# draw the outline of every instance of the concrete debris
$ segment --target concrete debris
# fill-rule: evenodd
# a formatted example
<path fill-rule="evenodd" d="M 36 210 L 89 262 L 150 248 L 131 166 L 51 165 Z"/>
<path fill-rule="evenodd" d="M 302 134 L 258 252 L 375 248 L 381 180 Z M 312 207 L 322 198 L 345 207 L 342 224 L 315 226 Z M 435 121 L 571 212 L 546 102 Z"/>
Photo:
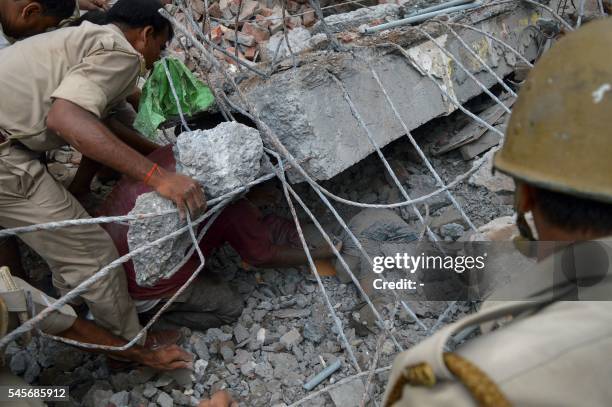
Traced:
<path fill-rule="evenodd" d="M 478 228 L 478 231 L 487 237 L 490 241 L 511 241 L 515 237 L 519 236 L 519 231 L 513 216 L 506 216 L 495 219 L 488 223 Z"/>
<path fill-rule="evenodd" d="M 236 340 L 237 343 L 240 343 L 244 341 L 250 337 L 250 334 L 248 330 L 243 325 L 238 323 L 234 328 L 234 336 Z"/>
<path fill-rule="evenodd" d="M 236 122 L 224 122 L 210 130 L 200 130 L 182 133 L 178 138 L 174 150 L 177 166 L 177 171 L 190 176 L 201 181 L 203 185 L 208 198 L 213 198 L 232 191 L 252 181 L 259 175 L 263 153 L 263 144 L 257 130 Z"/>
<path fill-rule="evenodd" d="M 357 379 L 330 390 L 329 393 L 336 407 L 359 407 L 362 397 L 365 392 L 365 387 L 363 383 L 360 379 Z"/>
<path fill-rule="evenodd" d="M 289 350 L 293 349 L 294 346 L 299 345 L 302 341 L 303 339 L 298 330 L 295 328 L 283 335 L 280 339 L 280 343 L 283 344 L 286 349 Z"/>
<path fill-rule="evenodd" d="M 201 333 L 197 332 L 192 335 L 190 339 L 191 347 L 195 354 L 201 359 L 208 360 L 210 357 L 208 348 L 206 342 L 206 338 Z"/>
<path fill-rule="evenodd" d="M 482 161 L 486 161 L 469 179 L 469 184 L 476 186 L 483 187 L 492 192 L 514 192 L 514 181 L 509 177 L 499 172 L 493 173 L 493 158 L 498 149 L 492 149 L 481 158 L 474 163 L 474 165 L 479 165 Z"/>
<path fill-rule="evenodd" d="M 227 193 L 252 181 L 259 175 L 263 153 L 263 145 L 257 130 L 235 122 L 225 122 L 210 130 L 189 132 L 180 135 L 174 148 L 178 171 L 201 181 L 208 198 L 213 198 Z M 154 246 L 135 256 L 133 260 L 138 285 L 153 286 L 159 279 L 169 278 L 176 272 L 185 252 L 192 242 L 188 231 L 159 245 Z M 176 214 L 132 221 L 128 234 L 128 244 L 131 251 L 170 234 L 185 225 Z M 153 192 L 139 196 L 130 214 L 153 213 L 175 209 L 175 204 Z"/>
<path fill-rule="evenodd" d="M 455 240 L 459 238 L 464 234 L 465 230 L 463 226 L 459 224 L 455 223 L 448 223 L 440 227 L 440 233 L 443 237 L 451 240 Z"/>
<path fill-rule="evenodd" d="M 137 283 L 142 286 L 153 286 L 159 279 L 168 278 L 176 272 L 175 268 L 179 264 L 191 242 L 190 235 L 186 232 L 175 238 L 170 239 L 159 245 L 153 246 L 132 258 L 136 276 Z M 185 225 L 185 222 L 181 222 L 178 213 L 173 215 L 154 217 L 130 222 L 130 226 L 127 237 L 129 249 L 133 251 L 144 245 L 168 235 Z M 175 209 L 174 203 L 162 197 L 155 192 L 141 194 L 136 201 L 135 206 L 129 214 L 158 213 Z"/>
<path fill-rule="evenodd" d="M 172 397 L 168 394 L 164 392 L 160 392 L 155 400 L 157 404 L 161 407 L 173 407 L 174 403 Z"/>
<path fill-rule="evenodd" d="M 130 394 L 126 391 L 121 391 L 123 392 L 116 393 L 111 396 L 109 402 L 113 404 L 117 407 L 120 407 L 127 406 L 129 402 L 130 398 Z"/>
<path fill-rule="evenodd" d="M 365 8 L 361 8 L 351 12 L 339 14 L 334 14 L 324 18 L 326 23 L 334 32 L 341 32 L 356 28 L 363 24 L 376 20 L 392 21 L 398 19 L 400 16 L 400 6 L 396 4 L 381 4 L 371 7 Z M 322 32 L 322 24 L 319 22 L 314 25 L 314 32 Z"/>
<path fill-rule="evenodd" d="M 283 32 L 278 32 L 271 37 L 266 45 L 262 50 L 262 59 L 271 62 L 276 54 L 277 59 L 283 59 L 291 54 L 287 45 Z M 297 54 L 312 47 L 310 42 L 311 34 L 307 29 L 300 27 L 289 31 L 287 37 L 292 53 Z"/>

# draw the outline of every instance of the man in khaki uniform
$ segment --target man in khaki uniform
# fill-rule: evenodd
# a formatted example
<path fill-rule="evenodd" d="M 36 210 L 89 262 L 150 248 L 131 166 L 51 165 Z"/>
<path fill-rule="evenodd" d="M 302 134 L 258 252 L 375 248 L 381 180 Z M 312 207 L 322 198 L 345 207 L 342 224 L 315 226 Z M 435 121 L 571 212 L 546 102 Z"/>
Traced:
<path fill-rule="evenodd" d="M 7 267 L 1 267 L 0 272 L 0 339 L 18 325 L 18 315 L 24 313 L 31 318 L 30 312 L 38 313 L 55 300 L 46 295 L 19 278 L 11 277 L 10 272 Z M 42 332 L 86 343 L 92 343 L 110 346 L 124 346 L 126 341 L 116 337 L 91 322 L 78 318 L 71 306 L 65 305 L 42 320 L 38 327 Z M 161 370 L 171 370 L 190 367 L 193 357 L 176 345 L 152 350 L 136 345 L 125 351 L 114 352 L 115 355 Z M 0 384 L 17 388 L 29 387 L 22 379 L 10 373 L 3 363 L 2 352 L 0 349 Z M 0 401 L 0 407 L 41 406 L 45 405 L 39 400 L 34 399 L 24 400 Z"/>
<path fill-rule="evenodd" d="M 22 38 L 38 34 L 44 32 L 48 29 L 58 26 L 62 20 L 66 19 L 74 12 L 75 6 L 74 0 L 0 0 L 0 50 L 9 46 L 16 39 Z"/>
<path fill-rule="evenodd" d="M 200 185 L 188 177 L 161 169 L 119 139 L 101 120 L 132 91 L 139 76 L 152 66 L 171 37 L 171 26 L 157 13 L 160 3 L 155 0 L 120 0 L 109 12 L 109 25 L 101 26 L 85 23 L 78 27 L 64 29 L 26 39 L 2 51 L 0 65 L 0 226 L 8 228 L 69 219 L 88 218 L 87 213 L 68 191 L 52 178 L 39 158 L 46 151 L 68 143 L 87 156 L 133 178 L 145 181 L 163 196 L 174 201 L 182 215 L 189 209 L 194 217 L 205 208 L 205 199 Z M 117 258 L 117 253 L 111 240 L 98 224 L 23 234 L 21 238 L 44 258 L 52 269 L 54 284 L 62 294 L 75 287 Z M 98 323 L 116 335 L 130 339 L 140 330 L 136 311 L 127 291 L 124 270 L 119 266 L 106 277 L 91 286 L 89 291 L 82 296 Z"/>
<path fill-rule="evenodd" d="M 495 167 L 516 180 L 516 207 L 520 221 L 528 211 L 532 213 L 538 235 L 539 262 L 535 267 L 496 291 L 479 312 L 446 327 L 434 335 L 396 358 L 385 393 L 384 406 L 416 406 L 612 406 L 612 370 L 609 365 L 612 353 L 611 256 L 612 227 L 612 63 L 610 49 L 612 42 L 612 20 L 606 19 L 588 24 L 563 38 L 544 55 L 527 78 L 513 111 L 503 147 L 495 158 Z M 454 334 L 479 325 L 483 333 L 449 353 L 445 350 Z M 507 322 L 496 330 L 484 332 L 484 324 L 498 322 L 502 317 Z M 522 231 L 529 229 L 521 221 Z"/>

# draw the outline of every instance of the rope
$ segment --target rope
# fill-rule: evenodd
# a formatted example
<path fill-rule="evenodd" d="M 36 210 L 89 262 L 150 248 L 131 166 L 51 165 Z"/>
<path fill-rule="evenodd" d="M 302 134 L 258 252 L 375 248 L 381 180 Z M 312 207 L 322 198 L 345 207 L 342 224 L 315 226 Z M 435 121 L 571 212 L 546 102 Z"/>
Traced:
<path fill-rule="evenodd" d="M 449 370 L 459 379 L 478 403 L 479 406 L 486 407 L 511 407 L 510 403 L 496 384 L 488 375 L 472 363 L 459 355 L 455 353 L 448 352 L 444 354 L 444 361 Z"/>
<path fill-rule="evenodd" d="M 453 374 L 465 387 L 480 407 L 510 407 L 511 404 L 498 387 L 485 373 L 472 363 L 456 353 L 447 352 L 443 354 L 443 359 L 447 367 Z M 422 363 L 417 365 L 405 368 L 401 377 L 394 383 L 385 406 L 389 407 L 401 399 L 405 385 L 415 386 L 434 387 L 436 383 L 436 378 L 433 370 L 429 364 Z"/>

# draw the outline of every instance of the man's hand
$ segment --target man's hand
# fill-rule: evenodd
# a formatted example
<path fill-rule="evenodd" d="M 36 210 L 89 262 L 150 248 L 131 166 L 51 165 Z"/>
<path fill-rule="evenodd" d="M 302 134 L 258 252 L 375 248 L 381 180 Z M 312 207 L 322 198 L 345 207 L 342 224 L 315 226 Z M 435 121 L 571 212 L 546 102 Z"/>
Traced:
<path fill-rule="evenodd" d="M 231 395 L 225 391 L 219 391 L 214 394 L 210 400 L 202 400 L 198 407 L 238 407 L 238 403 L 232 400 Z"/>
<path fill-rule="evenodd" d="M 206 199 L 202 188 L 199 183 L 188 176 L 159 169 L 157 173 L 151 177 L 149 184 L 154 187 L 157 192 L 164 197 L 173 201 L 178 207 L 180 218 L 185 220 L 185 213 L 188 209 L 192 219 L 196 219 L 199 215 L 205 211 L 207 206 Z"/>
<path fill-rule="evenodd" d="M 154 349 L 156 350 L 143 349 L 142 363 L 145 365 L 158 370 L 164 370 L 166 371 L 185 368 L 190 369 L 192 368 L 193 356 L 177 345 L 170 345 L 170 346 Z"/>
<path fill-rule="evenodd" d="M 84 10 L 107 10 L 109 9 L 109 5 L 107 4 L 108 0 L 78 0 L 79 9 Z"/>
<path fill-rule="evenodd" d="M 192 218 L 197 218 L 201 212 L 206 209 L 206 201 L 202 188 L 199 183 L 189 177 L 164 170 L 160 168 L 117 137 L 106 125 L 90 112 L 67 100 L 59 98 L 54 101 L 47 117 L 47 128 L 55 133 L 84 155 L 92 159 L 134 179 L 143 181 L 148 185 L 152 187 L 161 195 L 175 202 L 177 206 L 182 219 L 186 218 L 184 213 L 189 210 Z"/>

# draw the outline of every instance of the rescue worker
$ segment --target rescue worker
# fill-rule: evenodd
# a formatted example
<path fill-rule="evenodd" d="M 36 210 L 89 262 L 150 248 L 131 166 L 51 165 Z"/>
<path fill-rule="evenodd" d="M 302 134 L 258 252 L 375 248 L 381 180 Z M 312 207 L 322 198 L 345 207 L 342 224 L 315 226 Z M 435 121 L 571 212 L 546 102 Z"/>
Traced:
<path fill-rule="evenodd" d="M 538 62 L 521 90 L 509 123 L 505 141 L 494 162 L 496 169 L 514 178 L 516 185 L 515 202 L 520 228 L 526 237 L 536 236 L 522 219 L 527 212 L 532 212 L 538 239 L 554 243 L 538 247 L 553 246 L 552 253 L 541 253 L 537 265 L 498 290 L 491 296 L 504 302 L 486 302 L 480 311 L 446 327 L 434 335 L 396 358 L 385 393 L 384 406 L 544 406 L 612 406 L 612 374 L 609 357 L 612 353 L 612 316 L 610 270 L 612 259 L 609 241 L 612 234 L 612 117 L 612 67 L 609 47 L 612 42 L 612 20 L 606 19 L 590 23 L 561 39 Z M 506 323 L 492 331 L 485 330 L 481 335 L 469 340 L 449 354 L 445 349 L 453 336 L 469 328 L 500 323 L 502 317 Z"/>
<path fill-rule="evenodd" d="M 0 0 L 0 49 L 7 47 L 16 39 L 27 37 L 45 32 L 47 30 L 56 27 L 64 20 L 71 16 L 75 10 L 75 0 L 40 0 L 36 1 L 28 0 Z"/>
<path fill-rule="evenodd" d="M 80 219 L 90 217 L 72 195 L 50 175 L 39 158 L 44 152 L 68 143 L 85 155 L 133 178 L 143 180 L 163 196 L 176 202 L 182 217 L 188 209 L 195 216 L 206 207 L 201 185 L 191 178 L 161 169 L 125 143 L 131 136 L 121 135 L 121 139 L 102 122 L 115 105 L 122 102 L 133 89 L 139 76 L 151 68 L 172 35 L 171 25 L 157 13 L 162 4 L 156 0 L 120 0 L 109 12 L 108 25 L 100 26 L 88 23 L 28 38 L 2 51 L 0 65 L 0 226 L 7 228 L 71 219 Z M 86 225 L 50 231 L 46 230 L 21 235 L 22 240 L 40 254 L 51 267 L 55 287 L 64 294 L 116 259 L 117 253 L 112 241 L 99 225 Z M 131 339 L 141 329 L 134 305 L 128 294 L 124 270 L 119 266 L 108 275 L 91 286 L 82 297 L 99 325 L 126 339 Z M 179 339 L 178 332 L 149 334 L 148 343 L 172 343 Z"/>

